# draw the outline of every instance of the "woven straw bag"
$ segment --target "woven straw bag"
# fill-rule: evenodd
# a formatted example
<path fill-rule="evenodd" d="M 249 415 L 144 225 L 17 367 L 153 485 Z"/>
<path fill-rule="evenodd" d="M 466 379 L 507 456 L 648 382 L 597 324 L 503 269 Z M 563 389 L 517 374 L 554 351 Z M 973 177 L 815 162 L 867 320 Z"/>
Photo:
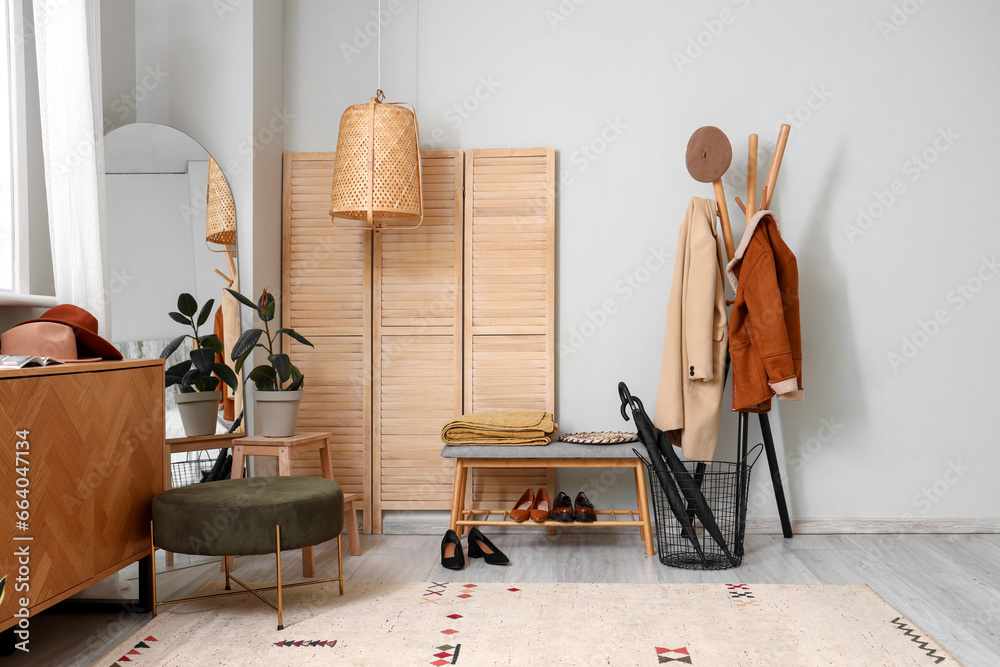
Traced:
<path fill-rule="evenodd" d="M 334 170 L 330 214 L 332 219 L 341 218 L 364 221 L 371 229 L 410 229 L 419 227 L 423 217 L 422 180 L 419 152 L 419 135 L 414 110 L 395 103 L 382 103 L 373 96 L 368 104 L 347 107 L 341 119 Z M 416 222 L 411 227 L 398 224 Z"/>

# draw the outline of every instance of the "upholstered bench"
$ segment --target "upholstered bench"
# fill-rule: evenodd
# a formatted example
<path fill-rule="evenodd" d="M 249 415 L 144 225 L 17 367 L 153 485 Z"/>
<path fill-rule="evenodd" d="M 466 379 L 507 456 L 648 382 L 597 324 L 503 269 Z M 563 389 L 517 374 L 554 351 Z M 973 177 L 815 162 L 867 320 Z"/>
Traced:
<path fill-rule="evenodd" d="M 307 477 L 255 477 L 233 479 L 187 486 L 162 492 L 152 500 L 151 545 L 153 554 L 153 616 L 158 606 L 212 597 L 252 594 L 278 611 L 278 630 L 283 629 L 281 563 L 281 550 L 293 550 L 317 545 L 334 538 L 338 540 L 338 577 L 286 585 L 283 588 L 336 581 L 343 595 L 343 574 L 341 554 L 341 534 L 344 524 L 344 501 L 342 489 L 337 483 L 326 479 Z M 230 579 L 246 589 L 222 594 L 156 602 L 155 551 L 157 547 L 171 552 L 213 556 L 276 554 L 276 586 L 254 589 L 232 576 L 225 557 L 226 590 L 230 591 Z M 259 596 L 260 591 L 277 590 L 277 606 Z"/>
<path fill-rule="evenodd" d="M 586 445 L 557 441 L 545 446 L 459 446 L 445 445 L 440 453 L 442 457 L 456 460 L 451 522 L 451 529 L 464 531 L 470 526 L 527 525 L 552 527 L 564 527 L 568 524 L 553 521 L 539 522 L 516 522 L 509 519 L 509 508 L 491 509 L 466 509 L 469 471 L 473 469 L 522 468 L 633 468 L 637 499 L 637 508 L 633 510 L 597 509 L 598 521 L 572 525 L 597 529 L 618 526 L 638 526 L 648 555 L 654 554 L 648 505 L 644 463 L 632 451 L 639 443 L 626 443 L 607 445 Z"/>

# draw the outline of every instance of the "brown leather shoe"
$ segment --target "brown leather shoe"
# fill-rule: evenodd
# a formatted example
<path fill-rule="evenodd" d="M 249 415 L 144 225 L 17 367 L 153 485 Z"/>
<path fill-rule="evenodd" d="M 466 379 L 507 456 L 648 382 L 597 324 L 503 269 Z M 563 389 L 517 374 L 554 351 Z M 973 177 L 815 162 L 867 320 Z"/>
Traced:
<path fill-rule="evenodd" d="M 535 496 L 535 501 L 530 511 L 530 519 L 535 522 L 543 522 L 549 520 L 550 516 L 550 503 L 546 488 L 539 488 Z"/>
<path fill-rule="evenodd" d="M 574 510 L 571 498 L 565 493 L 560 491 L 557 495 L 550 514 L 552 520 L 563 522 L 572 522 L 574 519 Z"/>
<path fill-rule="evenodd" d="M 535 499 L 533 489 L 528 488 L 517 501 L 512 509 L 509 513 L 510 519 L 514 521 L 526 521 L 529 517 L 531 508 L 534 506 Z"/>
<path fill-rule="evenodd" d="M 576 497 L 574 505 L 574 520 L 580 522 L 593 522 L 597 520 L 596 510 L 585 494 L 581 490 Z"/>

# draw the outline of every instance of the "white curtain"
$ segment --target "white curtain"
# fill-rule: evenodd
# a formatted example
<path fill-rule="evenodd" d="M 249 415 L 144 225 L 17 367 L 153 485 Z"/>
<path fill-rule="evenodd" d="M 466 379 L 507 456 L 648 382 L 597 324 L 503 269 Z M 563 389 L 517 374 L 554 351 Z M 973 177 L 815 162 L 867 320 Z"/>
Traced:
<path fill-rule="evenodd" d="M 61 303 L 71 303 L 89 311 L 97 318 L 101 334 L 109 339 L 107 251 L 104 206 L 103 116 L 101 95 L 100 30 L 99 0 L 33 0 L 43 148 L 56 298 Z"/>

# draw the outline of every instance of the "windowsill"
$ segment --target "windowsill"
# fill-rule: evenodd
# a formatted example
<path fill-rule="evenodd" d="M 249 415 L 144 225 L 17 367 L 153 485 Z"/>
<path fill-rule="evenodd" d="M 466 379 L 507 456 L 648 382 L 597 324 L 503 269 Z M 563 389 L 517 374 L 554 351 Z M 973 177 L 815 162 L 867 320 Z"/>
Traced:
<path fill-rule="evenodd" d="M 21 307 L 52 307 L 59 304 L 54 296 L 5 293 L 0 292 L 0 307 L 6 306 Z"/>

